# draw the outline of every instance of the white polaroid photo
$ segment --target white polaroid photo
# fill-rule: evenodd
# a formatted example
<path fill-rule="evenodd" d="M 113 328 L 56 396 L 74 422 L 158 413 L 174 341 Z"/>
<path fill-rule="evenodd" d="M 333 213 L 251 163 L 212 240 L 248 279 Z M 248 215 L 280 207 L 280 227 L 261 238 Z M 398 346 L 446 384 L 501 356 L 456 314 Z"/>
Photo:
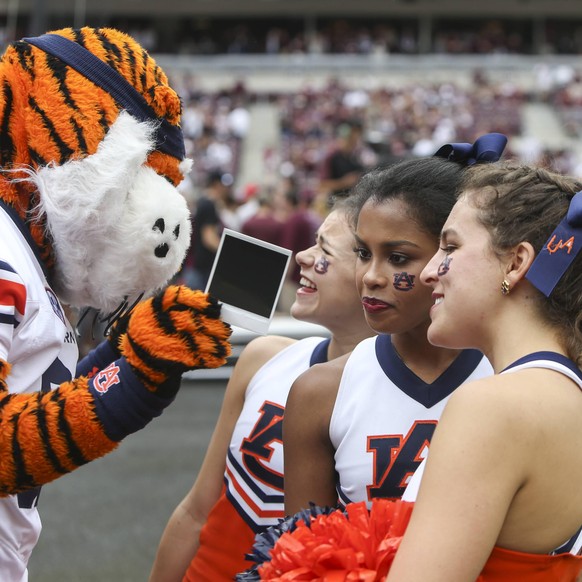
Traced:
<path fill-rule="evenodd" d="M 282 289 L 292 252 L 289 250 L 229 229 L 224 229 L 207 286 L 205 290 L 221 303 L 221 318 L 226 322 L 260 334 L 267 334 Z"/>

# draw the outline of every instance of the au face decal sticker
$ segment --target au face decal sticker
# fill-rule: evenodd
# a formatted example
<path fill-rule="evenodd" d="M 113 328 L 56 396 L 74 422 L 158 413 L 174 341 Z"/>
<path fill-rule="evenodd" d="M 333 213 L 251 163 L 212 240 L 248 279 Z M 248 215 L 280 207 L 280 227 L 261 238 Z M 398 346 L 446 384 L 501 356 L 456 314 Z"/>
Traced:
<path fill-rule="evenodd" d="M 415 279 L 415 275 L 412 275 L 406 272 L 394 273 L 393 284 L 394 288 L 400 291 L 409 291 L 413 289 L 415 285 L 414 281 Z"/>

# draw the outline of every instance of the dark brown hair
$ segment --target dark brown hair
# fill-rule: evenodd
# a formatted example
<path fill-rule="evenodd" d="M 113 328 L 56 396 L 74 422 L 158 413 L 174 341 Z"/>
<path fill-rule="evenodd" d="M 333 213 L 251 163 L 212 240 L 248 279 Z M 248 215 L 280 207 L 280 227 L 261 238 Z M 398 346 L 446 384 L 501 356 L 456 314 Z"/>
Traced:
<path fill-rule="evenodd" d="M 410 216 L 422 230 L 434 236 L 436 244 L 443 226 L 457 198 L 466 166 L 438 157 L 428 157 L 403 161 L 390 166 L 377 168 L 364 175 L 355 187 L 348 199 L 351 210 L 351 218 L 355 227 L 362 207 L 369 201 L 379 205 L 395 199 L 400 200 L 406 204 Z"/>
<path fill-rule="evenodd" d="M 493 250 L 500 256 L 521 242 L 528 241 L 538 254 L 556 227 L 566 215 L 572 196 L 582 189 L 582 182 L 572 177 L 562 175 L 540 168 L 508 162 L 474 166 L 466 171 L 462 186 L 462 194 L 479 210 L 478 219 L 490 233 Z M 570 357 L 582 368 L 582 252 L 572 263 L 558 283 L 549 298 L 537 291 L 540 312 L 549 324 L 558 329 Z"/>

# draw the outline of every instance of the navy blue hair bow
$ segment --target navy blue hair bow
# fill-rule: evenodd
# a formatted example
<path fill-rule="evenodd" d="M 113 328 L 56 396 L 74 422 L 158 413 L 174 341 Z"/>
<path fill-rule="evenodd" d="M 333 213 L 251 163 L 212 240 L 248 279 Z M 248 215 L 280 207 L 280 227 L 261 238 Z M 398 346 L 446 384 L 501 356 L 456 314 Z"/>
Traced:
<path fill-rule="evenodd" d="M 536 257 L 526 275 L 528 280 L 548 298 L 557 284 L 582 248 L 582 191 L 579 191 L 571 200 L 567 214 L 553 232 L 541 251 Z"/>
<path fill-rule="evenodd" d="M 442 157 L 455 162 L 463 163 L 468 166 L 478 163 L 496 162 L 500 159 L 508 140 L 505 135 L 498 133 L 489 133 L 481 136 L 472 144 L 466 143 L 455 143 L 443 145 L 434 155 L 436 157 Z"/>

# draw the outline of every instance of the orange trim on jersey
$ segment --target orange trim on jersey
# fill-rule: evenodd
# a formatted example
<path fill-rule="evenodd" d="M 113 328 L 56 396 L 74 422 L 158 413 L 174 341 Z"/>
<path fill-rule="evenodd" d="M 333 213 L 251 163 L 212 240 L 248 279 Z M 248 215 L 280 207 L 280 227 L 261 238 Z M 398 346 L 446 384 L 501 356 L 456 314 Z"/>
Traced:
<path fill-rule="evenodd" d="M 252 500 L 244 490 L 229 467 L 227 465 L 226 472 L 233 486 L 246 503 L 259 518 L 280 518 L 285 516 L 284 510 L 263 510 Z"/>
<path fill-rule="evenodd" d="M 476 582 L 514 582 L 518 580 L 522 582 L 546 582 L 550 580 L 556 582 L 574 582 L 582 569 L 582 558 L 571 554 L 546 555 L 523 553 L 495 546 L 484 568 Z"/>
<path fill-rule="evenodd" d="M 0 305 L 9 306 L 14 306 L 20 316 L 25 315 L 26 297 L 26 289 L 23 284 L 14 282 L 7 279 L 2 279 L 2 282 L 0 286 Z"/>

